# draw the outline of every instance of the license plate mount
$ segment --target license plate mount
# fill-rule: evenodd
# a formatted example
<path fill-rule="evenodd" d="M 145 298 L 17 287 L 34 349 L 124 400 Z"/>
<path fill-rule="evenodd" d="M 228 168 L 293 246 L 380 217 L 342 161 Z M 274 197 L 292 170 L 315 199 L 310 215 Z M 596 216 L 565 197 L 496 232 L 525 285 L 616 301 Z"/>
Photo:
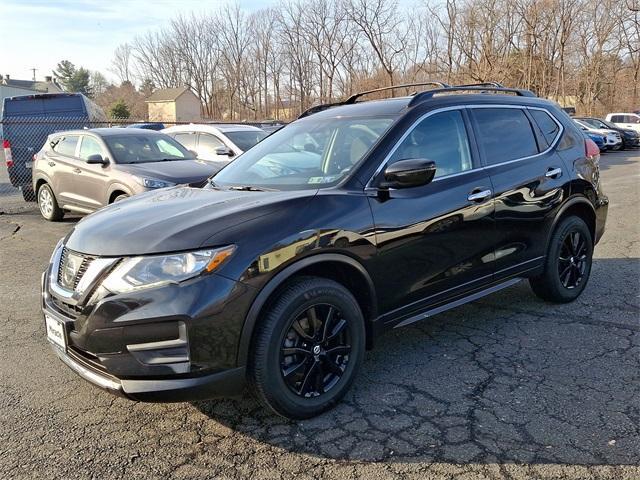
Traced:
<path fill-rule="evenodd" d="M 47 337 L 49 341 L 57 347 L 66 352 L 66 336 L 64 324 L 63 322 L 50 316 L 45 315 L 45 321 L 47 333 Z"/>

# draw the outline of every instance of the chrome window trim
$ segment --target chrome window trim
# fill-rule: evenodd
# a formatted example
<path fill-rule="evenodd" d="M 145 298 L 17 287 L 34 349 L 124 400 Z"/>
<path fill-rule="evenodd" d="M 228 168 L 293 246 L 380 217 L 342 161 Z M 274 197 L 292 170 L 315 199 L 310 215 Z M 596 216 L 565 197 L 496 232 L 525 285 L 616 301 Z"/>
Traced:
<path fill-rule="evenodd" d="M 484 165 L 467 170 L 434 178 L 432 182 L 466 174 L 479 170 L 487 169 L 526 160 L 544 155 L 556 147 L 565 129 L 562 123 L 547 109 L 543 107 L 520 105 L 496 104 L 473 104 L 471 105 L 459 105 L 435 109 L 425 113 L 416 120 L 406 131 L 393 147 L 370 178 L 364 188 L 365 191 L 373 189 L 372 182 L 377 177 L 387 164 L 400 145 L 406 138 L 417 126 L 421 122 L 428 117 L 442 112 L 467 109 L 494 108 L 504 108 L 526 110 L 539 110 L 544 112 L 549 115 L 559 128 L 558 133 L 547 149 L 534 155 L 532 155 L 489 165 Z M 469 135 L 468 140 L 470 141 Z"/>

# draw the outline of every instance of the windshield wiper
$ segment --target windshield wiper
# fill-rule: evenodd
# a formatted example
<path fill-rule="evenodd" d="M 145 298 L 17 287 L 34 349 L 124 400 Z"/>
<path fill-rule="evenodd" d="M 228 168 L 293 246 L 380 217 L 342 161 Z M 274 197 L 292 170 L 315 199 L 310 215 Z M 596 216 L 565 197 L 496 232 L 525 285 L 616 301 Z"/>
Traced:
<path fill-rule="evenodd" d="M 254 191 L 259 192 L 274 191 L 278 191 L 274 189 L 271 189 L 249 185 L 233 185 L 226 187 L 230 190 L 243 191 Z"/>

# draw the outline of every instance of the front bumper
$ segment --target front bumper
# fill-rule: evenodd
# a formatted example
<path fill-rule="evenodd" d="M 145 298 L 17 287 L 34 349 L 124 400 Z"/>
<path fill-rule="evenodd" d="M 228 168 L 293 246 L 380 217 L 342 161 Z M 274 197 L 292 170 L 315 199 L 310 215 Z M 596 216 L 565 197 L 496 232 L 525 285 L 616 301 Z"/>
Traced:
<path fill-rule="evenodd" d="M 239 394 L 242 390 L 245 382 L 245 367 L 240 367 L 204 376 L 191 378 L 159 379 L 120 379 L 95 370 L 77 357 L 70 355 L 57 346 L 52 346 L 55 352 L 62 362 L 87 381 L 111 393 L 134 400 L 149 402 L 172 402 L 202 400 L 222 396 L 231 396 Z"/>
<path fill-rule="evenodd" d="M 42 277 L 42 313 L 62 323 L 65 337 L 65 348 L 53 344 L 54 351 L 62 361 L 85 380 L 112 393 L 142 401 L 188 401 L 240 394 L 245 381 L 245 367 L 237 363 L 237 351 L 246 310 L 253 295 L 244 284 L 211 274 L 185 282 L 126 294 L 109 296 L 90 305 L 83 302 L 73 305 L 74 298 L 62 296 L 56 283 L 49 279 L 56 278 L 53 263 Z"/>

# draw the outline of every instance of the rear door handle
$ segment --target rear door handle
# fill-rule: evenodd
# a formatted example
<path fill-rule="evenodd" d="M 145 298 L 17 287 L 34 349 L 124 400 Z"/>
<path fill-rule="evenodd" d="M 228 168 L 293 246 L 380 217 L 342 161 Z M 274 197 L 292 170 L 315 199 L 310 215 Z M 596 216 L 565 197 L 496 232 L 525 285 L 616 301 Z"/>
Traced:
<path fill-rule="evenodd" d="M 55 162 L 51 161 L 49 161 L 48 164 L 50 167 L 54 167 L 56 164 Z"/>
<path fill-rule="evenodd" d="M 79 174 L 82 172 L 81 169 L 80 169 L 76 167 L 76 168 L 73 169 L 73 172 Z"/>
<path fill-rule="evenodd" d="M 547 172 L 545 174 L 546 177 L 554 179 L 559 177 L 563 174 L 561 168 L 549 168 Z"/>
<path fill-rule="evenodd" d="M 492 191 L 488 189 L 486 190 L 475 189 L 469 194 L 468 199 L 470 201 L 477 202 L 481 202 L 485 200 L 491 196 L 492 195 Z"/>

